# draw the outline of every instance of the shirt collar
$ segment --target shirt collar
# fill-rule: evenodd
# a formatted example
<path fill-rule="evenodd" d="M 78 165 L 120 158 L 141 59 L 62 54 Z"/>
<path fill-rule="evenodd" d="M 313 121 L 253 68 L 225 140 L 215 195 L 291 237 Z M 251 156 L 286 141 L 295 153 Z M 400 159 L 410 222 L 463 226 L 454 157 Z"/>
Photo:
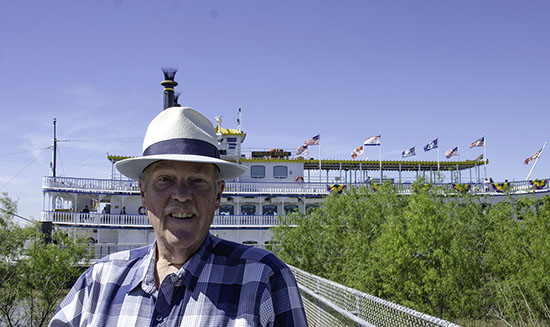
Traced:
<path fill-rule="evenodd" d="M 173 278 L 173 282 L 177 286 L 185 285 L 188 289 L 193 290 L 198 281 L 198 279 L 207 261 L 214 243 L 213 236 L 209 233 L 199 248 L 180 269 L 177 273 L 167 276 L 167 278 Z M 143 259 L 139 267 L 131 284 L 130 291 L 134 289 L 141 284 L 143 291 L 150 294 L 154 294 L 157 290 L 155 278 L 156 244 L 156 240 L 151 247 L 149 252 Z"/>

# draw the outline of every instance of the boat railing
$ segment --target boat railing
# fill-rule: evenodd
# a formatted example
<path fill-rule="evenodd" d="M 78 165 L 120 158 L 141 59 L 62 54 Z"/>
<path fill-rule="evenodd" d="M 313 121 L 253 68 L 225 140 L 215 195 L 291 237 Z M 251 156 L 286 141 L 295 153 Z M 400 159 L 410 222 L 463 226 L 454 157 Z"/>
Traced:
<path fill-rule="evenodd" d="M 60 211 L 42 211 L 42 221 L 49 221 L 61 225 L 105 227 L 151 227 L 149 220 L 147 215 L 133 214 L 119 214 L 89 213 L 80 213 Z M 285 216 L 261 215 L 215 215 L 211 227 L 269 227 L 283 224 L 289 219 Z"/>
<path fill-rule="evenodd" d="M 150 226 L 150 225 L 147 215 L 123 214 L 107 214 L 90 212 L 92 213 L 80 213 L 60 211 L 42 211 L 42 221 L 50 221 L 57 224 L 80 225 L 107 226 Z"/>
<path fill-rule="evenodd" d="M 291 182 L 226 182 L 224 193 L 231 194 L 279 194 L 283 195 L 290 194 L 303 194 L 305 195 L 328 194 L 327 183 L 322 183 L 316 182 L 312 183 L 298 182 L 299 183 Z"/>
<path fill-rule="evenodd" d="M 103 243 L 89 242 L 88 247 L 92 252 L 92 263 L 96 259 L 102 258 L 110 254 L 121 251 L 124 251 L 145 246 L 151 243 Z M 250 246 L 262 248 L 266 248 L 266 246 L 262 244 L 249 244 Z"/>
<path fill-rule="evenodd" d="M 131 180 L 103 179 L 82 178 L 66 177 L 43 177 L 43 189 L 49 189 L 73 191 L 78 190 L 87 190 L 93 192 L 139 192 L 139 185 L 137 181 Z"/>
<path fill-rule="evenodd" d="M 359 183 L 351 183 L 341 182 L 337 183 L 303 182 L 232 182 L 226 182 L 224 193 L 230 195 L 259 195 L 263 194 L 284 195 L 323 196 L 331 192 L 331 186 L 340 185 L 345 185 L 347 189 L 366 187 L 376 189 L 377 184 L 371 182 Z M 139 187 L 137 182 L 132 180 L 88 179 L 61 177 L 43 177 L 43 190 L 75 192 L 102 193 L 123 193 L 135 195 L 139 195 Z M 481 183 L 473 182 L 429 183 L 436 187 L 443 192 L 467 192 L 478 195 L 496 195 L 508 193 L 548 192 L 550 188 L 547 178 L 543 180 Z M 413 190 L 414 183 L 393 183 L 400 194 L 410 194 Z"/>
<path fill-rule="evenodd" d="M 244 226 L 242 227 L 251 226 L 267 226 L 269 227 L 283 224 L 287 222 L 289 218 L 285 216 L 263 215 L 216 215 L 213 220 L 212 227 L 233 226 Z"/>

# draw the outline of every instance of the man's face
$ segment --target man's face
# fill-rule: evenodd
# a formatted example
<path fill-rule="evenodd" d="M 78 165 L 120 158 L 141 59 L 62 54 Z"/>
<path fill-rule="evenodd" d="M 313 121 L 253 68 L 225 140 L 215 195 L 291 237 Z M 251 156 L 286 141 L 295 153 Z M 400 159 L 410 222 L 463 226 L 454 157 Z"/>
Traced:
<path fill-rule="evenodd" d="M 140 182 L 142 205 L 147 208 L 149 219 L 154 229 L 158 244 L 169 250 L 175 250 L 180 249 L 193 252 L 197 250 L 208 233 L 215 211 L 219 206 L 222 193 L 225 185 L 223 181 L 217 182 L 217 168 L 212 164 L 193 163 L 170 161 L 160 161 L 154 163 L 147 168 Z"/>

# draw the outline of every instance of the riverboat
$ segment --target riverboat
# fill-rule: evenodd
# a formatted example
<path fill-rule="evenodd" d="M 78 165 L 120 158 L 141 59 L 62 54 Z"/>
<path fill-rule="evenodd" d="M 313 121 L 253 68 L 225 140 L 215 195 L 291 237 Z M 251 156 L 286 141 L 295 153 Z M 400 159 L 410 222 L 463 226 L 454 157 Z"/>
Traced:
<path fill-rule="evenodd" d="M 259 247 L 266 247 L 271 240 L 270 228 L 287 221 L 288 213 L 297 212 L 305 213 L 322 206 L 324 200 L 329 194 L 365 186 L 374 187 L 385 181 L 394 183 L 400 193 L 409 194 L 412 189 L 412 181 L 420 177 L 436 184 L 444 176 L 451 181 L 440 185 L 445 189 L 489 196 L 490 201 L 498 201 L 507 197 L 528 195 L 545 196 L 550 192 L 548 180 L 541 180 L 497 183 L 480 180 L 480 168 L 487 164 L 487 160 L 437 162 L 433 161 L 336 160 L 307 158 L 296 155 L 294 150 L 277 148 L 246 151 L 242 146 L 247 135 L 238 124 L 235 129 L 222 126 L 222 120 L 219 115 L 214 121 L 222 159 L 240 163 L 248 168 L 244 175 L 234 180 L 227 180 L 220 207 L 216 212 L 211 228 L 212 233 L 226 239 Z M 107 179 L 49 176 L 43 178 L 43 188 L 44 204 L 41 219 L 45 228 L 60 228 L 71 234 L 85 236 L 93 247 L 97 258 L 119 251 L 141 246 L 154 241 L 154 233 L 144 209 L 141 205 L 138 182 L 121 176 L 114 167 L 114 163 L 128 156 L 107 155 L 107 159 L 113 164 L 111 178 Z M 164 86 L 165 106 L 177 105 L 177 99 L 173 99 L 174 75 L 165 74 Z"/>

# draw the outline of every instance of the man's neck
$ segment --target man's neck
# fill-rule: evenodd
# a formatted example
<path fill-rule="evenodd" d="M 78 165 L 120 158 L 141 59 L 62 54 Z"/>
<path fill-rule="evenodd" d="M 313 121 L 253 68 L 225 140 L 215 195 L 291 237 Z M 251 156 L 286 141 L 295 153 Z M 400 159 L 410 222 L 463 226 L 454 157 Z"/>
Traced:
<path fill-rule="evenodd" d="M 181 268 L 198 249 L 184 249 L 168 248 L 157 242 L 155 269 L 155 276 L 158 288 L 166 276 L 172 273 L 175 273 L 181 269 Z"/>

